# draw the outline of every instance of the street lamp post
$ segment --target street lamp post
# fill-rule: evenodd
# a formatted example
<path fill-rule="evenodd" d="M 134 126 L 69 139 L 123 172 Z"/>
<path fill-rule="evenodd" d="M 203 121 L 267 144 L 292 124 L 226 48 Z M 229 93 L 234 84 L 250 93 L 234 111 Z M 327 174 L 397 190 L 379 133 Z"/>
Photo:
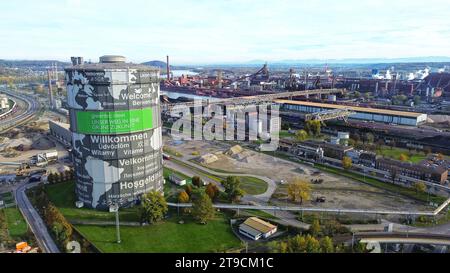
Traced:
<path fill-rule="evenodd" d="M 114 212 L 115 214 L 116 229 L 117 243 L 119 244 L 121 243 L 120 230 L 119 212 L 119 202 L 111 202 L 109 207 L 110 211 L 110 212 Z"/>
<path fill-rule="evenodd" d="M 353 252 L 354 245 L 355 235 L 354 237 L 354 232 L 352 232 L 352 239 L 351 246 Z"/>
<path fill-rule="evenodd" d="M 117 243 L 119 244 L 121 243 L 120 232 L 119 214 L 119 210 L 117 205 L 116 214 L 116 227 L 117 239 Z"/>

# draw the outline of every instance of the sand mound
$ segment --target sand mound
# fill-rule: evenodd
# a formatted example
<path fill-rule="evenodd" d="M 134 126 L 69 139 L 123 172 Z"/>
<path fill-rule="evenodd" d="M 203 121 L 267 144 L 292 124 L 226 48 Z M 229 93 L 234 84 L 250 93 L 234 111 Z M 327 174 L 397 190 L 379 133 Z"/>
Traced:
<path fill-rule="evenodd" d="M 243 151 L 242 147 L 238 145 L 236 145 L 232 147 L 225 153 L 228 155 L 233 156 L 239 154 Z"/>
<path fill-rule="evenodd" d="M 206 154 L 202 156 L 199 159 L 200 163 L 205 164 L 210 164 L 215 162 L 219 160 L 219 159 L 216 155 L 212 154 Z"/>

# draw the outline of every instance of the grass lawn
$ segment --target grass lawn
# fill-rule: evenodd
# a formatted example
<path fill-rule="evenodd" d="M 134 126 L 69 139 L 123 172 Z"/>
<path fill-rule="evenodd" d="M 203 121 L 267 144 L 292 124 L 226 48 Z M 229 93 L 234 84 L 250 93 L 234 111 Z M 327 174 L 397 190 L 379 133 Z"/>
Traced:
<path fill-rule="evenodd" d="M 262 194 L 267 191 L 268 186 L 266 182 L 260 179 L 251 177 L 239 177 L 241 181 L 241 187 L 247 194 L 254 195 Z"/>
<path fill-rule="evenodd" d="M 14 207 L 15 208 L 8 208 L 4 209 L 4 211 L 10 235 L 13 239 L 22 238 L 26 236 L 27 232 L 28 229 L 27 224 L 19 210 Z"/>
<path fill-rule="evenodd" d="M 377 154 L 382 155 L 386 157 L 391 158 L 398 160 L 400 159 L 400 155 L 403 154 L 407 155 L 409 157 L 409 161 L 413 163 L 417 163 L 427 158 L 426 157 L 423 153 L 420 153 L 412 151 L 411 150 L 411 155 L 408 149 L 396 148 L 391 149 L 390 147 L 384 147 L 380 150 L 382 151 L 377 151 Z"/>
<path fill-rule="evenodd" d="M 383 189 L 396 193 L 401 194 L 408 197 L 428 203 L 428 194 L 421 192 L 417 192 L 413 189 L 404 187 L 390 183 L 385 182 L 369 177 L 365 177 L 362 175 L 357 174 L 347 171 L 327 166 L 320 164 L 315 164 L 314 167 L 321 170 L 338 175 L 347 177 L 361 182 L 367 184 Z M 440 196 L 430 195 L 430 201 L 441 204 L 445 201 L 445 198 Z"/>
<path fill-rule="evenodd" d="M 10 204 L 14 204 L 14 197 L 12 193 L 13 192 L 4 192 L 6 193 L 1 193 L 0 196 L 0 200 L 3 200 L 5 204 L 6 205 Z"/>
<path fill-rule="evenodd" d="M 241 184 L 241 188 L 248 194 L 252 195 L 256 195 L 261 194 L 267 191 L 268 186 L 266 182 L 260 179 L 252 177 L 240 176 Z M 233 173 L 225 170 L 218 169 L 214 169 L 204 165 L 201 165 L 204 167 L 209 169 L 213 171 L 226 173 L 230 175 L 231 176 L 233 176 Z M 199 170 L 202 174 L 211 178 L 219 182 L 226 178 L 222 178 L 204 173 Z M 182 163 L 178 161 L 176 162 L 192 168 L 193 167 Z"/>
<path fill-rule="evenodd" d="M 93 243 L 103 252 L 213 252 L 222 251 L 240 246 L 240 241 L 232 232 L 227 218 L 222 214 L 218 214 L 216 218 L 205 225 L 198 224 L 188 217 L 184 224 L 178 224 L 177 217 L 167 219 L 163 222 L 153 225 L 138 227 L 120 226 L 122 243 L 119 245 L 115 243 L 116 235 L 116 231 L 115 226 L 101 226 L 79 225 L 75 226 L 85 238 Z M 64 183 L 45 186 L 50 199 L 68 220 L 87 220 L 110 221 L 114 221 L 114 214 L 108 212 L 89 209 L 85 208 L 79 209 L 74 206 L 75 196 L 74 192 L 75 182 L 67 182 Z M 139 221 L 136 212 L 137 208 L 120 209 L 120 217 L 121 221 Z"/>
<path fill-rule="evenodd" d="M 79 209 L 75 207 L 75 182 L 66 182 L 52 185 L 47 185 L 46 188 L 47 193 L 50 199 L 53 203 L 68 220 L 74 219 L 81 220 L 90 220 L 111 221 L 115 221 L 115 214 L 104 211 L 99 211 L 91 209 L 85 208 Z M 120 209 L 120 219 L 123 221 L 139 221 L 136 212 L 136 208 L 129 208 L 125 209 Z"/>
<path fill-rule="evenodd" d="M 229 223 L 223 215 L 218 214 L 215 220 L 209 221 L 207 225 L 202 225 L 197 223 L 190 219 L 186 220 L 184 224 L 178 224 L 177 217 L 171 218 L 159 223 L 152 225 L 140 227 L 120 227 L 122 243 L 117 245 L 116 241 L 116 230 L 114 226 L 105 227 L 101 226 L 76 226 L 80 233 L 104 252 L 161 253 L 192 253 L 215 252 L 222 252 L 228 249 L 233 248 L 240 247 L 240 241 L 232 232 Z"/>
<path fill-rule="evenodd" d="M 295 137 L 295 133 L 291 133 L 287 130 L 281 130 L 279 133 L 279 137 L 282 138 L 284 138 Z"/>
<path fill-rule="evenodd" d="M 240 213 L 250 216 L 254 216 L 262 218 L 273 219 L 278 219 L 278 217 L 276 217 L 273 215 L 261 210 L 244 210 Z"/>
<path fill-rule="evenodd" d="M 187 180 L 187 183 L 191 183 L 192 178 L 182 173 L 166 167 L 164 167 L 163 170 L 163 175 L 167 182 L 169 182 L 169 176 L 173 173 L 182 178 Z"/>

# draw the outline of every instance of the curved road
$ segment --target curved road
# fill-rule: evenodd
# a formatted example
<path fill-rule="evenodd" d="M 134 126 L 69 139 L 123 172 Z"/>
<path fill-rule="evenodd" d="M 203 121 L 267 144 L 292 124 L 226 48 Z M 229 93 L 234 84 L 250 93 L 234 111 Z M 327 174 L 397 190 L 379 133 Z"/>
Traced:
<path fill-rule="evenodd" d="M 396 243 L 419 244 L 447 245 L 450 245 L 450 236 L 446 235 L 439 234 L 419 233 L 410 233 L 388 232 L 369 232 L 367 233 L 355 233 L 354 235 L 356 239 L 361 239 L 362 242 L 367 243 Z"/>
<path fill-rule="evenodd" d="M 9 91 L 5 88 L 2 88 L 0 91 L 5 94 L 12 97 L 16 98 L 16 99 L 26 103 L 27 107 L 25 111 L 17 115 L 11 115 L 0 122 L 0 131 L 6 131 L 18 125 L 31 118 L 35 115 L 39 108 L 39 104 L 36 100 L 31 97 L 28 97 L 19 93 Z"/>
<path fill-rule="evenodd" d="M 58 253 L 60 252 L 58 248 L 49 233 L 45 224 L 42 219 L 29 200 L 26 194 L 26 190 L 30 188 L 34 187 L 38 185 L 38 183 L 26 183 L 19 186 L 14 192 L 17 204 L 25 219 L 32 231 L 42 251 L 46 253 Z"/>
<path fill-rule="evenodd" d="M 267 177 L 263 176 L 256 175 L 243 173 L 234 173 L 220 172 L 212 170 L 202 166 L 180 158 L 175 158 L 177 159 L 171 159 L 175 162 L 178 161 L 195 169 L 197 169 L 203 172 L 216 176 L 228 176 L 249 177 L 256 178 L 265 181 L 268 185 L 268 187 L 265 193 L 257 195 L 252 195 L 252 198 L 254 198 L 264 202 L 268 202 L 275 191 L 277 186 L 276 185 L 275 181 Z"/>

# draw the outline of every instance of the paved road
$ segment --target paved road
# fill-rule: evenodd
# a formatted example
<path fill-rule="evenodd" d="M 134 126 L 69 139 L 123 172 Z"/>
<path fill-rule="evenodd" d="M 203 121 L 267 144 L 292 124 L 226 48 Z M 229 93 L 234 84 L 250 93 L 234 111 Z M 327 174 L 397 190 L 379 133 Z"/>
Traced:
<path fill-rule="evenodd" d="M 190 168 L 186 166 L 179 164 L 176 163 L 176 161 L 170 160 L 165 160 L 164 163 L 165 167 L 169 168 L 184 174 L 191 177 L 195 176 L 199 176 L 204 182 L 214 184 L 219 187 L 219 189 L 223 190 L 223 186 L 220 183 L 213 179 L 205 175 L 193 168 Z"/>
<path fill-rule="evenodd" d="M 272 195 L 275 191 L 277 186 L 276 185 L 275 181 L 267 177 L 257 175 L 241 173 L 230 173 L 214 171 L 200 165 L 196 164 L 184 159 L 178 158 L 173 161 L 179 161 L 193 168 L 203 171 L 203 172 L 217 176 L 231 176 L 229 175 L 238 176 L 252 177 L 265 181 L 268 185 L 268 187 L 265 193 L 257 195 L 253 195 L 253 197 L 259 199 L 260 201 L 267 202 L 269 201 Z"/>
<path fill-rule="evenodd" d="M 17 204 L 25 219 L 34 234 L 37 241 L 42 251 L 46 253 L 58 253 L 60 252 L 58 248 L 49 233 L 42 219 L 38 213 L 32 205 L 25 193 L 27 189 L 37 186 L 38 183 L 31 183 L 29 184 L 23 184 L 18 187 L 14 192 Z"/>
<path fill-rule="evenodd" d="M 445 245 L 450 245 L 450 236 L 446 235 L 425 233 L 421 233 L 411 232 L 407 233 L 389 232 L 368 232 L 364 233 L 355 233 L 355 238 L 359 239 L 363 242 L 367 243 L 371 242 L 374 243 L 394 243 L 417 244 L 422 244 Z"/>
<path fill-rule="evenodd" d="M 238 209 L 261 210 L 266 210 L 276 212 L 282 211 L 301 212 L 301 211 L 308 212 L 319 212 L 338 213 L 336 214 L 345 213 L 355 213 L 364 214 L 397 215 L 420 216 L 434 216 L 436 212 L 428 211 L 407 211 L 385 210 L 377 210 L 355 209 L 322 208 L 305 207 L 297 206 L 284 206 L 258 205 L 227 204 L 226 204 L 214 204 L 214 207 L 218 208 L 231 209 Z M 188 203 L 181 204 L 171 203 L 168 205 L 175 207 L 189 207 L 193 205 Z"/>
<path fill-rule="evenodd" d="M 11 91 L 5 88 L 1 88 L 2 92 L 12 97 L 16 98 L 17 101 L 25 102 L 27 108 L 24 112 L 17 114 L 13 114 L 7 117 L 0 122 L 0 131 L 8 130 L 29 119 L 33 117 L 37 112 L 39 108 L 39 104 L 36 100 L 31 97 L 15 92 L 11 92 Z"/>

